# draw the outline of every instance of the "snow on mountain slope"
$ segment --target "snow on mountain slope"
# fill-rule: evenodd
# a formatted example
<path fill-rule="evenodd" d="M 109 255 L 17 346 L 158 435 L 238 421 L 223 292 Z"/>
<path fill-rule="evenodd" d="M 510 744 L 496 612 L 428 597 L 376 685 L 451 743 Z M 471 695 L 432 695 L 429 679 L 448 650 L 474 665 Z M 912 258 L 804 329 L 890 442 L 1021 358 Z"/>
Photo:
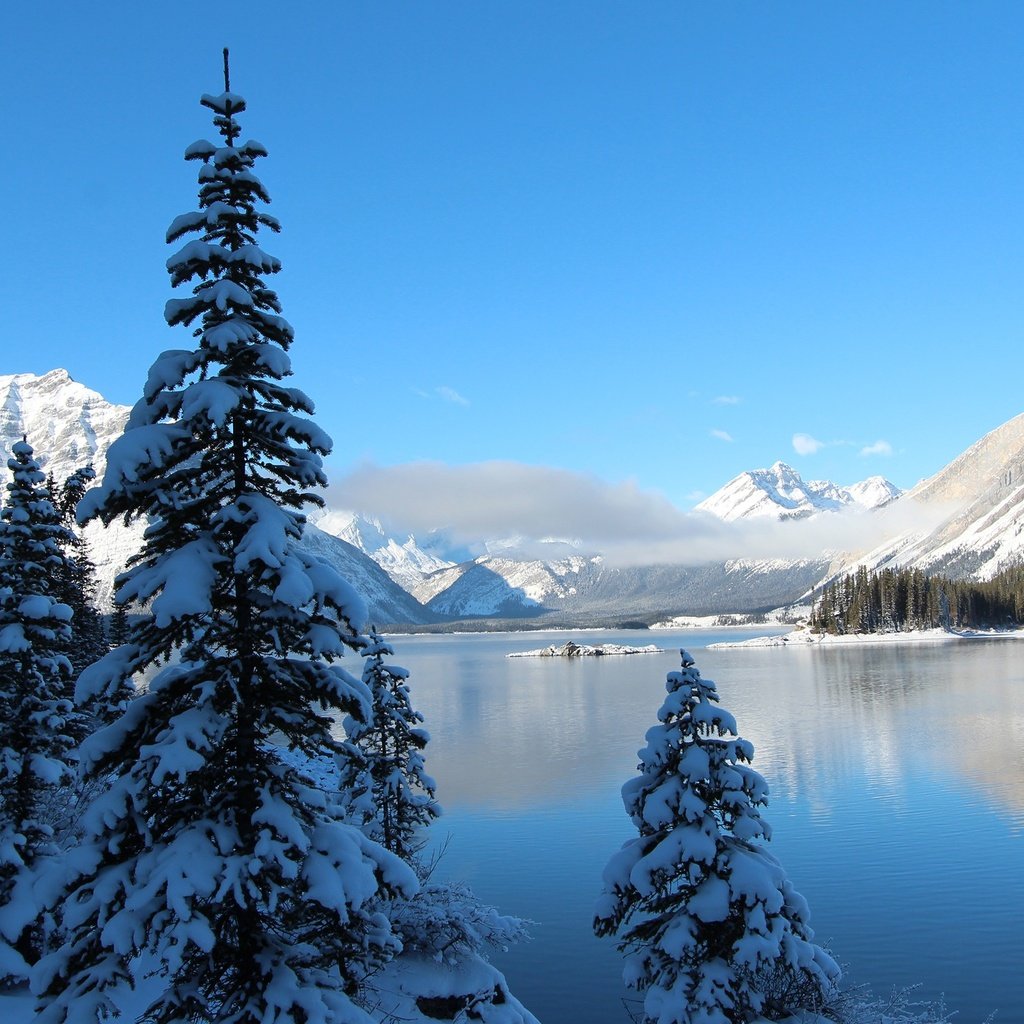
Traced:
<path fill-rule="evenodd" d="M 102 396 L 73 380 L 64 369 L 56 369 L 42 376 L 25 373 L 0 376 L 0 442 L 8 454 L 14 443 L 26 435 L 45 472 L 52 472 L 59 484 L 78 467 L 91 463 L 101 479 L 109 445 L 122 434 L 131 408 L 109 403 Z M 431 622 L 436 618 L 358 549 L 311 527 L 304 538 L 305 545 L 336 567 L 367 601 L 372 619 L 379 624 Z M 117 521 L 106 527 L 94 521 L 84 531 L 88 552 L 97 569 L 97 602 L 105 611 L 110 609 L 115 576 L 125 568 L 129 558 L 140 549 L 144 525 L 138 522 L 128 527 Z M 422 563 L 426 569 L 447 564 L 423 554 Z M 415 565 L 416 551 L 395 555 L 396 563 L 403 558 Z"/>
<path fill-rule="evenodd" d="M 845 488 L 853 503 L 865 509 L 881 508 L 897 498 L 902 494 L 902 490 L 882 476 L 875 475 Z"/>
<path fill-rule="evenodd" d="M 757 517 L 800 518 L 823 511 L 833 511 L 852 505 L 870 509 L 891 501 L 901 490 L 883 478 L 876 476 L 847 488 L 841 487 L 829 481 L 804 481 L 795 469 L 780 461 L 769 468 L 743 472 L 698 505 L 697 510 L 709 513 L 727 521 Z"/>
<path fill-rule="evenodd" d="M 26 373 L 0 376 L 0 441 L 5 457 L 0 463 L 6 472 L 6 458 L 15 442 L 26 436 L 44 472 L 52 473 L 59 485 L 76 469 L 91 464 L 100 478 L 105 467 L 107 447 L 122 433 L 130 411 L 129 406 L 111 404 L 96 392 L 73 380 L 64 369 L 55 369 L 42 376 Z M 89 555 L 97 567 L 97 600 L 102 608 L 109 609 L 114 576 L 123 569 L 129 556 L 139 549 L 142 526 L 127 528 L 118 522 L 105 529 L 100 523 L 91 523 L 85 532 Z M 6 481 L 0 488 L 0 495 L 5 494 Z"/>
<path fill-rule="evenodd" d="M 412 594 L 427 575 L 452 567 L 455 563 L 440 558 L 422 549 L 411 534 L 403 543 L 389 535 L 379 519 L 344 510 L 329 510 L 314 521 L 319 529 L 350 544 L 370 557 L 401 587 Z"/>
<path fill-rule="evenodd" d="M 948 465 L 901 496 L 891 507 L 897 512 L 907 508 L 907 516 L 927 525 L 904 533 L 870 551 L 836 561 L 830 569 L 830 575 L 864 567 L 900 566 L 980 580 L 989 578 L 999 570 L 1024 558 L 1024 413 L 985 435 Z"/>
<path fill-rule="evenodd" d="M 429 611 L 390 577 L 375 561 L 353 545 L 312 525 L 307 525 L 303 535 L 302 546 L 334 567 L 360 595 L 368 606 L 369 622 L 357 624 L 360 629 L 370 625 L 383 626 L 398 624 L 419 624 L 437 621 L 438 616 Z"/>
<path fill-rule="evenodd" d="M 452 617 L 500 615 L 510 616 L 552 605 L 558 607 L 577 593 L 577 579 L 601 559 L 588 559 L 578 556 L 553 561 L 529 560 L 488 556 L 483 556 L 473 561 L 430 575 L 415 591 L 433 612 Z"/>
<path fill-rule="evenodd" d="M 4 464 L 13 444 L 24 436 L 32 446 L 44 472 L 52 472 L 58 483 L 62 483 L 75 469 L 91 463 L 100 477 L 105 466 L 106 451 L 110 443 L 123 432 L 131 408 L 110 403 L 100 395 L 75 381 L 62 369 L 55 369 L 40 377 L 32 374 L 0 375 L 0 439 L 5 457 Z"/>

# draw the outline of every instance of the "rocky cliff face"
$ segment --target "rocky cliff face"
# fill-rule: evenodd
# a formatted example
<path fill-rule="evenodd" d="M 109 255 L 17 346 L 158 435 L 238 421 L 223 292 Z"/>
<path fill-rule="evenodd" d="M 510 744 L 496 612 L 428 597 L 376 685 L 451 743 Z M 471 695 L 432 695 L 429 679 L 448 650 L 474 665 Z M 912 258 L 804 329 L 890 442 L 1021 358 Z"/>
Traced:
<path fill-rule="evenodd" d="M 30 374 L 0 375 L 0 442 L 6 459 L 13 444 L 24 436 L 33 447 L 44 471 L 51 472 L 60 484 L 76 469 L 91 463 L 99 476 L 105 467 L 106 451 L 113 439 L 122 433 L 130 411 L 129 407 L 109 403 L 99 394 L 73 380 L 64 369 L 56 369 L 40 377 Z"/>

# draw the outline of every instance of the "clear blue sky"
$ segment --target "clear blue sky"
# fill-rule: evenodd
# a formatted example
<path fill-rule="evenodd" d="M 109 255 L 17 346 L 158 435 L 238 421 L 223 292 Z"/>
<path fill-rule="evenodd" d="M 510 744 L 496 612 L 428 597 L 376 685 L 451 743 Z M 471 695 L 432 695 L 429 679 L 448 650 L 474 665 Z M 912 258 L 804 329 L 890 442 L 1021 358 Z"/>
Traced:
<path fill-rule="evenodd" d="M 571 470 L 659 493 L 683 508 L 742 471 L 788 460 L 806 477 L 849 483 L 879 472 L 905 487 L 934 472 L 985 432 L 1024 410 L 1021 350 L 1024 320 L 1024 8 L 1018 3 L 447 2 L 288 4 L 255 1 L 244 5 L 19 3 L 5 10 L 2 46 L 5 342 L 0 372 L 43 372 L 59 365 L 115 402 L 134 402 L 156 353 L 188 342 L 163 324 L 167 223 L 195 203 L 195 167 L 181 160 L 186 145 L 213 132 L 198 95 L 220 89 L 220 47 L 232 47 L 232 85 L 249 100 L 242 131 L 270 149 L 260 171 L 285 231 L 264 245 L 285 262 L 276 287 L 296 332 L 295 383 L 310 393 L 337 445 L 333 471 L 430 459 L 454 466 L 494 459 Z"/>

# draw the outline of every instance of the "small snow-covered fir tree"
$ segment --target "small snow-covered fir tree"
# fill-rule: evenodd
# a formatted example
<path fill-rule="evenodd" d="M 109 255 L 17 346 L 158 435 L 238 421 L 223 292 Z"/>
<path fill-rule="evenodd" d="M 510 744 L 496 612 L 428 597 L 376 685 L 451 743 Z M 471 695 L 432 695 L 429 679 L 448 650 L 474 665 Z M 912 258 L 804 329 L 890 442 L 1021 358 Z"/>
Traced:
<path fill-rule="evenodd" d="M 61 594 L 74 613 L 74 638 L 67 653 L 73 667 L 73 682 L 83 670 L 97 661 L 114 646 L 107 634 L 103 619 L 96 605 L 96 572 L 84 535 L 77 528 L 76 509 L 97 476 L 91 465 L 74 470 L 61 488 L 55 490 L 57 508 L 67 529 L 67 542 L 65 546 L 66 566 L 59 584 Z M 98 726 L 107 724 L 120 714 L 136 693 L 131 680 L 126 677 L 116 691 L 88 701 L 90 706 L 81 709 L 83 725 L 75 735 L 77 743 Z M 116 646 L 129 641 L 125 630 Z"/>
<path fill-rule="evenodd" d="M 130 982 L 133 960 L 144 954 L 165 980 L 164 990 L 143 1015 L 148 1022 L 216 1021 L 220 1024 L 356 1024 L 369 1018 L 351 999 L 365 975 L 398 947 L 384 915 L 373 907 L 380 896 L 415 892 L 416 877 L 402 861 L 340 819 L 340 803 L 309 780 L 284 748 L 309 759 L 338 752 L 330 730 L 336 717 L 369 715 L 367 688 L 334 662 L 346 652 L 361 649 L 365 607 L 333 569 L 300 549 L 304 505 L 321 503 L 309 490 L 325 484 L 321 459 L 332 443 L 309 419 L 313 405 L 301 391 L 284 385 L 293 333 L 265 279 L 280 267 L 257 243 L 258 228 L 279 228 L 261 206 L 269 199 L 253 168 L 265 147 L 240 138 L 238 120 L 245 101 L 230 90 L 225 50 L 225 92 L 202 96 L 222 139 L 194 143 L 184 153 L 199 166 L 199 209 L 172 222 L 168 242 L 195 235 L 167 261 L 173 285 L 193 283 L 192 295 L 167 303 L 168 324 L 194 326 L 195 345 L 159 356 L 123 436 L 110 447 L 105 478 L 79 505 L 79 520 L 149 519 L 143 549 L 117 581 L 118 598 L 147 611 L 130 626 L 130 640 L 83 673 L 77 689 L 83 701 L 114 692 L 127 678 L 167 663 L 117 721 L 86 740 L 80 756 L 88 774 L 113 780 L 84 816 L 84 836 L 70 858 L 61 900 L 66 941 L 41 962 L 33 984 L 42 997 L 41 1024 L 94 1021 L 111 1011 L 113 989 Z"/>
<path fill-rule="evenodd" d="M 437 861 L 422 858 L 426 828 L 442 812 L 435 798 L 436 783 L 425 771 L 425 750 L 429 741 L 422 714 L 413 709 L 407 670 L 387 662 L 395 650 L 370 628 L 362 678 L 370 693 L 372 713 L 366 720 L 346 717 L 344 751 L 337 764 L 339 785 L 349 818 L 368 835 L 411 865 L 420 881 L 420 889 L 410 897 L 402 894 L 381 900 L 379 905 L 403 945 L 399 955 L 368 980 L 363 997 L 376 1020 L 391 1022 L 396 1020 L 469 1019 L 491 1024 L 538 1024 L 511 992 L 503 975 L 487 961 L 488 953 L 528 938 L 525 923 L 482 903 L 465 883 L 431 880 Z"/>
<path fill-rule="evenodd" d="M 421 832 L 440 812 L 435 796 L 435 782 L 426 772 L 423 752 L 430 737 L 422 727 L 423 715 L 413 709 L 407 682 L 409 671 L 383 661 L 394 654 L 393 648 L 371 629 L 362 679 L 370 691 L 372 714 L 365 722 L 350 716 L 343 723 L 351 750 L 341 763 L 341 788 L 349 801 L 353 818 L 369 836 L 406 861 L 411 862 L 422 845 Z"/>
<path fill-rule="evenodd" d="M 639 775 L 623 786 L 623 803 L 639 834 L 614 855 L 604 871 L 604 890 L 596 909 L 594 928 L 598 935 L 617 935 L 626 958 L 625 983 L 644 992 L 644 1024 L 744 1024 L 762 1015 L 775 1020 L 797 1011 L 820 1009 L 834 992 L 841 971 L 829 955 L 812 941 L 807 903 L 793 888 L 780 864 L 760 843 L 770 838 L 770 829 L 758 810 L 767 803 L 768 784 L 751 766 L 753 746 L 738 736 L 734 717 L 722 708 L 713 682 L 702 679 L 691 657 L 683 650 L 681 670 L 667 674 L 667 696 L 639 754 Z"/>
<path fill-rule="evenodd" d="M 47 812 L 54 790 L 72 776 L 70 724 L 74 714 L 64 692 L 72 668 L 64 653 L 71 638 L 71 609 L 54 596 L 54 588 L 65 567 L 62 545 L 67 539 L 31 446 L 24 440 L 15 444 L 8 465 L 13 475 L 0 519 L 0 978 L 25 977 L 42 950 L 41 915 L 29 891 L 31 875 L 41 858 L 52 851 L 53 829 Z"/>
<path fill-rule="evenodd" d="M 74 471 L 59 488 L 50 482 L 50 491 L 62 523 L 66 529 L 64 544 L 65 564 L 57 584 L 63 601 L 73 609 L 74 637 L 67 652 L 75 678 L 86 667 L 100 658 L 109 648 L 101 616 L 96 606 L 96 571 L 83 536 L 75 528 L 75 510 L 97 474 L 90 465 Z"/>

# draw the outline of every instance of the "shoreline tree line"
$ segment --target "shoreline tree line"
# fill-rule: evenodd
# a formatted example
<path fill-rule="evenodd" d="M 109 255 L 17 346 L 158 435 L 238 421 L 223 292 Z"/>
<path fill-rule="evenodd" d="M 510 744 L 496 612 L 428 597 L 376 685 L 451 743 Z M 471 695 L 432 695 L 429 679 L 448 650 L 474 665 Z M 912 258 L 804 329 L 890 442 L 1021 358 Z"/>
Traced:
<path fill-rule="evenodd" d="M 864 566 L 829 583 L 814 600 L 810 617 L 810 628 L 815 632 L 833 634 L 879 633 L 942 628 L 949 629 L 1009 627 L 1024 623 L 1024 565 L 1014 565 L 1001 571 L 988 581 L 978 582 L 927 574 L 921 569 L 884 569 L 870 572 Z"/>

